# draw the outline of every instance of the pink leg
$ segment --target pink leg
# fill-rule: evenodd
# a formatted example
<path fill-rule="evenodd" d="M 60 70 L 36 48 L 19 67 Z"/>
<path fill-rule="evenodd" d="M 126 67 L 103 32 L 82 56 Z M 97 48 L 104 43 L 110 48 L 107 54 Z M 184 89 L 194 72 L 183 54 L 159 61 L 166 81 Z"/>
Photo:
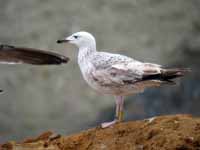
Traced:
<path fill-rule="evenodd" d="M 121 100 L 119 96 L 115 96 L 116 109 L 115 112 L 115 119 L 118 119 L 119 115 L 120 107 Z"/>
<path fill-rule="evenodd" d="M 119 110 L 119 115 L 118 120 L 120 123 L 123 119 L 124 107 L 124 97 L 122 96 L 120 96 L 120 103 L 119 107 L 120 105 Z"/>
<path fill-rule="evenodd" d="M 123 111 L 124 97 L 122 96 L 116 96 L 116 110 L 115 119 L 113 121 L 109 122 L 102 123 L 101 126 L 103 128 L 109 127 L 113 125 L 118 122 L 122 121 L 123 115 Z"/>

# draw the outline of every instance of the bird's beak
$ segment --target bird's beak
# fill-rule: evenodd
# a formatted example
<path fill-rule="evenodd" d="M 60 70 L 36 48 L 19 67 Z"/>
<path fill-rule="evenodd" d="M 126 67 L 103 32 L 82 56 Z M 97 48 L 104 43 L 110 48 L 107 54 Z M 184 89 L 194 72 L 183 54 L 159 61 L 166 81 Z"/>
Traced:
<path fill-rule="evenodd" d="M 65 38 L 66 39 L 57 40 L 58 45 L 59 44 L 64 43 L 70 43 L 73 39 L 70 37 L 72 36 Z"/>

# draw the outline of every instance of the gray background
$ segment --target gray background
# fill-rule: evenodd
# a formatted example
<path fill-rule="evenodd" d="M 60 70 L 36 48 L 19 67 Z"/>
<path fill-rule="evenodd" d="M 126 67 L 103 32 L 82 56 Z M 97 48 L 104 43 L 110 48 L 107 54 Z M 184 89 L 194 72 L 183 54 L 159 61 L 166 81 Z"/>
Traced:
<path fill-rule="evenodd" d="M 67 45 L 57 45 L 56 40 L 69 35 L 74 32 L 82 30 L 90 32 L 96 37 L 97 43 L 97 48 L 112 52 L 128 55 L 142 61 L 147 61 L 161 64 L 166 66 L 183 67 L 191 67 L 193 71 L 180 81 L 177 86 L 148 89 L 142 94 L 126 98 L 126 109 L 125 116 L 126 120 L 142 119 L 156 115 L 182 113 L 190 113 L 194 115 L 200 115 L 200 79 L 199 75 L 200 55 L 200 0 L 108 0 L 78 0 L 74 1 L 64 0 L 0 0 L 0 43 L 51 50 L 66 55 L 72 59 L 68 64 L 60 66 L 45 66 L 41 67 L 25 65 L 0 65 L 0 85 L 6 92 L 0 95 L 0 143 L 9 140 L 18 140 L 27 137 L 36 135 L 47 130 L 51 130 L 63 134 L 71 134 L 89 128 L 97 126 L 101 122 L 113 119 L 114 111 L 114 98 L 111 96 L 105 96 L 97 93 L 88 86 L 83 79 L 77 64 L 77 48 Z"/>

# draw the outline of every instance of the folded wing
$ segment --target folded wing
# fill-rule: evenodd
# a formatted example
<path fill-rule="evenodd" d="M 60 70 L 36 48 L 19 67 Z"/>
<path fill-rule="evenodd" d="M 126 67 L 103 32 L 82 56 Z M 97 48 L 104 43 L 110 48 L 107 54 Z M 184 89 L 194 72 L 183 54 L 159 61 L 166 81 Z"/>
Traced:
<path fill-rule="evenodd" d="M 123 86 L 128 84 L 132 84 L 138 81 L 141 81 L 144 73 L 142 68 L 141 67 L 141 62 L 137 61 L 133 61 L 131 64 L 131 62 L 127 63 L 119 62 L 111 65 L 105 68 L 98 69 L 94 71 L 93 72 L 93 77 L 95 77 L 97 83 L 98 82 L 103 86 Z"/>
<path fill-rule="evenodd" d="M 166 69 L 162 68 L 162 66 L 155 64 L 148 63 L 144 63 L 137 61 L 132 61 L 134 62 L 126 63 L 122 63 L 114 64 L 110 67 L 98 70 L 96 70 L 93 74 L 101 85 L 108 86 L 121 86 L 129 84 L 134 84 L 139 82 L 154 81 L 156 82 L 173 84 L 175 83 L 172 79 L 183 76 L 183 75 L 189 71 L 189 69 L 181 68 L 170 69 Z"/>

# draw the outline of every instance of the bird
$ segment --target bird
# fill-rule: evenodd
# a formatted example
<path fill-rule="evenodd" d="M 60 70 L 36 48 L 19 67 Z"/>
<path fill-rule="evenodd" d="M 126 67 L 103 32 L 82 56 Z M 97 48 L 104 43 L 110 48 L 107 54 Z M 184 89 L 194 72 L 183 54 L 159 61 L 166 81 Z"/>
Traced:
<path fill-rule="evenodd" d="M 69 60 L 69 58 L 65 56 L 52 52 L 44 50 L 41 50 L 33 48 L 22 47 L 18 47 L 11 45 L 4 44 L 0 44 L 0 64 L 22 64 L 41 65 L 58 65 L 63 63 L 67 63 Z M 0 89 L 0 93 L 2 93 L 4 91 Z"/>
<path fill-rule="evenodd" d="M 103 94 L 107 94 L 115 96 L 115 104 L 116 102 L 115 115 L 114 120 L 109 122 L 105 122 L 101 124 L 101 127 L 104 128 L 110 127 L 117 123 L 123 121 L 124 107 L 124 100 L 126 96 L 135 94 L 143 92 L 147 88 L 153 87 L 157 87 L 166 84 L 175 84 L 173 79 L 181 77 L 191 70 L 188 68 L 165 68 L 158 64 L 151 63 L 139 61 L 124 55 L 111 53 L 102 51 L 97 51 L 96 46 L 96 42 L 95 38 L 91 33 L 84 31 L 73 33 L 73 34 L 63 39 L 57 40 L 57 43 L 67 43 L 75 45 L 78 49 L 78 64 L 80 68 L 83 77 L 86 82 L 94 89 L 99 92 Z"/>

